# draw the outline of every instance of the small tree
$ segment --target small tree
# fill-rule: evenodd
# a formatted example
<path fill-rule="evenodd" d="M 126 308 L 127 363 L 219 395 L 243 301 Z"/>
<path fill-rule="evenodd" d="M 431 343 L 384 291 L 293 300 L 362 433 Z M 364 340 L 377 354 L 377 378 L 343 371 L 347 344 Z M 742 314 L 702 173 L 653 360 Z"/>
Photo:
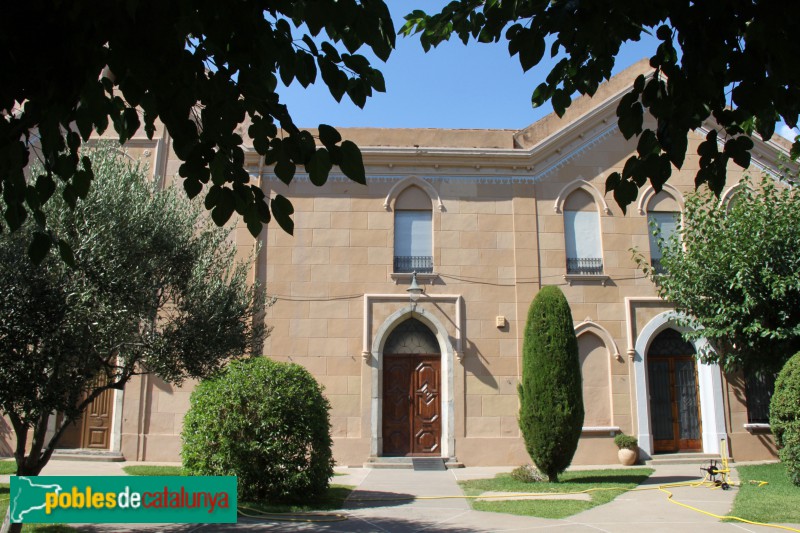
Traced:
<path fill-rule="evenodd" d="M 759 187 L 753 187 L 747 178 L 730 204 L 723 204 L 707 190 L 687 197 L 684 214 L 672 238 L 659 243 L 665 275 L 655 274 L 641 254 L 635 253 L 635 260 L 656 283 L 661 297 L 675 304 L 677 310 L 687 317 L 682 322 L 691 329 L 683 335 L 688 339 L 707 338 L 715 349 L 700 354 L 703 360 L 720 363 L 726 371 L 778 372 L 791 354 L 800 350 L 800 259 L 800 195 L 794 187 L 777 184 L 772 178 L 764 177 Z"/>
<path fill-rule="evenodd" d="M 770 403 L 770 427 L 779 450 L 779 456 L 785 466 L 787 473 L 794 484 L 800 486 L 800 411 L 798 407 L 800 403 L 800 353 L 796 353 L 786 364 L 776 379 L 775 390 Z"/>
<path fill-rule="evenodd" d="M 218 370 L 232 358 L 245 354 L 265 334 L 261 317 L 261 291 L 248 285 L 246 265 L 234 263 L 235 250 L 227 239 L 229 231 L 205 222 L 201 207 L 172 190 L 158 190 L 146 182 L 142 168 L 125 160 L 112 146 L 104 146 L 88 156 L 97 177 L 89 195 L 69 210 L 59 195 L 48 204 L 48 224 L 72 245 L 74 267 L 69 267 L 57 257 L 48 257 L 39 267 L 33 265 L 25 251 L 38 227 L 32 219 L 16 232 L 0 234 L 0 411 L 8 416 L 16 437 L 17 475 L 37 475 L 47 463 L 64 430 L 106 389 L 121 389 L 133 375 L 151 372 L 176 385 L 186 378 L 201 378 Z M 47 437 L 48 422 L 55 411 L 64 414 L 51 437 Z"/>
<path fill-rule="evenodd" d="M 299 365 L 276 362 L 263 357 L 257 357 L 244 361 L 237 361 L 215 378 L 201 382 L 192 393 L 191 406 L 184 419 L 182 456 L 184 467 L 193 475 L 236 475 L 241 499 L 294 502 L 312 500 L 323 495 L 333 474 L 332 441 L 330 434 L 329 403 L 322 393 L 322 388 L 305 368 Z"/>
<path fill-rule="evenodd" d="M 519 423 L 529 455 L 540 471 L 547 475 L 550 481 L 558 481 L 558 475 L 569 466 L 576 450 L 584 419 L 581 373 L 577 341 L 570 309 L 567 301 L 560 289 L 554 286 L 546 286 L 541 289 L 530 306 L 523 341 L 522 380 L 518 387 L 520 402 Z"/>

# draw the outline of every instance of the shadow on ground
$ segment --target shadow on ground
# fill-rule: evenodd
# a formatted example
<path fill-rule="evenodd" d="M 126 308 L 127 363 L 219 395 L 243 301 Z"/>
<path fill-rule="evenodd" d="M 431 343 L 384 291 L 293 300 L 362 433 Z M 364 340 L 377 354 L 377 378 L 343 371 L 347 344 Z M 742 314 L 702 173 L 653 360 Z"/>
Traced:
<path fill-rule="evenodd" d="M 640 484 L 643 485 L 661 485 L 674 483 L 691 482 L 700 482 L 702 479 L 702 475 L 694 476 L 681 476 L 652 476 Z"/>
<path fill-rule="evenodd" d="M 377 491 L 354 490 L 346 500 L 343 505 L 343 509 L 358 509 L 382 507 L 392 507 L 409 504 L 414 501 L 415 497 L 411 494 Z"/>
<path fill-rule="evenodd" d="M 258 520 L 240 517 L 238 524 L 210 524 L 158 525 L 145 524 L 133 525 L 83 525 L 78 530 L 85 533 L 122 533 L 145 532 L 184 533 L 201 533 L 245 531 L 270 532 L 311 532 L 336 533 L 373 533 L 377 531 L 393 533 L 408 533 L 420 531 L 445 531 L 449 533 L 474 533 L 476 529 L 452 526 L 435 521 L 385 517 L 360 517 L 350 516 L 347 520 L 332 522 L 295 522 Z"/>

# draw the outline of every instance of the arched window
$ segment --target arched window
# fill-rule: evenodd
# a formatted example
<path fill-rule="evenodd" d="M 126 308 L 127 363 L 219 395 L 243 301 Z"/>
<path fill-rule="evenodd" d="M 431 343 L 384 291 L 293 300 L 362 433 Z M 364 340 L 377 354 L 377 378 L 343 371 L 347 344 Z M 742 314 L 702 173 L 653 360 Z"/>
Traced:
<path fill-rule="evenodd" d="M 431 199 L 420 187 L 412 186 L 404 190 L 397 198 L 394 208 L 395 215 L 394 232 L 394 261 L 393 272 L 398 273 L 408 273 L 412 272 L 425 273 L 433 272 L 433 250 L 432 209 Z"/>
<path fill-rule="evenodd" d="M 580 275 L 599 275 L 603 274 L 602 248 L 600 234 L 600 220 L 598 211 L 593 198 L 589 193 L 581 189 L 576 189 L 567 198 L 564 205 L 564 223 L 567 266 L 567 274 Z"/>
<path fill-rule="evenodd" d="M 648 230 L 650 248 L 651 264 L 657 273 L 662 274 L 664 270 L 661 264 L 662 251 L 661 246 L 670 240 L 675 233 L 680 216 L 680 206 L 673 196 L 663 190 L 651 197 L 647 208 Z"/>

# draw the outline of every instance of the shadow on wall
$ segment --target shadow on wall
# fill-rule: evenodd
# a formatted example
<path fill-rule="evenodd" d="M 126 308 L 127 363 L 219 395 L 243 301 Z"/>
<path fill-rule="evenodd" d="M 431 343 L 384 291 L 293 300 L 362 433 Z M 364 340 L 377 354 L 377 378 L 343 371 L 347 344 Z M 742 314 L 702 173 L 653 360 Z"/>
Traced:
<path fill-rule="evenodd" d="M 8 421 L 4 417 L 0 417 L 0 457 L 9 457 L 13 456 L 13 451 L 11 444 L 14 439 L 13 431 Z"/>
<path fill-rule="evenodd" d="M 484 362 L 486 359 L 478 349 L 472 342 L 465 340 L 464 345 L 464 358 L 463 362 L 464 370 L 472 375 L 485 385 L 490 387 L 495 390 L 499 390 L 499 384 Z"/>

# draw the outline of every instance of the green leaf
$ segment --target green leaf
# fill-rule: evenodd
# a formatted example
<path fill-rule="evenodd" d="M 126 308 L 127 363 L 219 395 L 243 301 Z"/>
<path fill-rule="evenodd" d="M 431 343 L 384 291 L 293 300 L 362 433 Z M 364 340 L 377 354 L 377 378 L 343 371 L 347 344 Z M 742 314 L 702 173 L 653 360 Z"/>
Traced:
<path fill-rule="evenodd" d="M 361 153 L 358 147 L 353 142 L 345 140 L 341 145 L 341 159 L 340 168 L 345 175 L 352 180 L 363 185 L 366 184 L 365 170 Z"/>
<path fill-rule="evenodd" d="M 185 190 L 189 198 L 194 198 L 201 192 L 202 188 L 202 184 L 199 180 L 191 178 L 186 178 L 183 183 L 184 190 Z"/>
<path fill-rule="evenodd" d="M 291 202 L 279 193 L 277 196 L 270 201 L 270 208 L 275 219 L 283 230 L 290 235 L 293 234 L 294 223 L 290 216 L 295 212 L 291 203 Z"/>
<path fill-rule="evenodd" d="M 212 210 L 211 215 L 212 219 L 217 226 L 222 226 L 227 223 L 234 211 L 234 205 L 233 191 L 227 188 L 222 188 L 216 203 L 216 207 Z"/>
<path fill-rule="evenodd" d="M 307 172 L 308 172 L 310 181 L 317 186 L 323 186 L 327 180 L 330 171 L 332 167 L 328 150 L 324 148 L 319 148 L 314 154 L 305 166 Z"/>
<path fill-rule="evenodd" d="M 563 117 L 567 107 L 571 104 L 571 97 L 565 90 L 561 89 L 556 89 L 552 96 L 552 104 L 555 112 L 559 117 Z"/>
<path fill-rule="evenodd" d="M 33 263 L 37 265 L 41 264 L 44 259 L 47 255 L 53 243 L 49 235 L 39 231 L 35 231 L 33 235 L 31 242 L 28 249 L 28 255 Z"/>
<path fill-rule="evenodd" d="M 340 142 L 342 138 L 338 131 L 334 127 L 324 124 L 320 124 L 318 128 L 319 136 L 320 140 L 325 146 L 329 148 L 334 145 Z"/>
<path fill-rule="evenodd" d="M 77 265 L 76 264 L 74 254 L 71 247 L 67 242 L 62 239 L 58 241 L 58 247 L 60 256 L 64 263 L 73 268 Z"/>
<path fill-rule="evenodd" d="M 543 57 L 546 47 L 545 40 L 540 35 L 530 32 L 530 37 L 524 40 L 521 44 L 519 50 L 519 60 L 523 70 L 526 72 L 539 63 Z M 520 35 L 524 34 L 520 31 Z"/>
<path fill-rule="evenodd" d="M 49 174 L 42 174 L 37 177 L 35 187 L 39 200 L 40 204 L 44 204 L 50 199 L 56 188 L 55 182 Z"/>
<path fill-rule="evenodd" d="M 605 194 L 611 191 L 614 191 L 621 181 L 622 180 L 621 175 L 617 172 L 612 172 L 606 180 L 605 189 Z"/>

